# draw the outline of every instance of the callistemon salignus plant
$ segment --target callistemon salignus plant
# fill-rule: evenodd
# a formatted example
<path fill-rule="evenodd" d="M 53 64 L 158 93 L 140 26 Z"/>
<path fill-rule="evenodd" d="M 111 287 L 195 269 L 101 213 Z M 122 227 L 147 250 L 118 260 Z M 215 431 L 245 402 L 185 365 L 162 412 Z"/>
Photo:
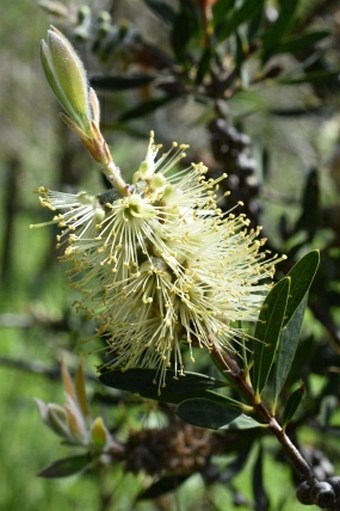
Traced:
<path fill-rule="evenodd" d="M 255 321 L 271 283 L 277 258 L 271 257 L 261 248 L 266 240 L 260 238 L 260 228 L 251 231 L 247 229 L 248 221 L 244 215 L 233 212 L 223 213 L 219 207 L 219 181 L 226 178 L 208 179 L 206 167 L 200 162 L 180 171 L 179 162 L 184 157 L 187 146 L 174 143 L 169 151 L 162 153 L 151 132 L 145 158 L 133 174 L 132 183 L 126 183 L 112 158 L 99 127 L 99 108 L 95 93 L 89 87 L 81 61 L 66 38 L 52 27 L 49 31 L 47 41 L 42 43 L 42 58 L 45 71 L 55 93 L 67 112 L 63 119 L 75 131 L 101 168 L 113 187 L 111 191 L 91 195 L 83 191 L 74 194 L 50 190 L 44 187 L 38 189 L 41 204 L 55 213 L 51 222 L 59 226 L 58 247 L 63 249 L 61 260 L 70 264 L 70 284 L 82 294 L 78 305 L 98 322 L 98 335 L 104 334 L 114 355 L 111 367 L 124 370 L 134 367 L 156 368 L 159 387 L 164 383 L 167 369 L 171 368 L 179 375 L 184 373 L 183 350 L 187 348 L 193 357 L 192 347 L 197 346 L 209 350 L 234 349 L 238 339 L 243 336 L 239 323 Z M 67 73 L 68 81 L 62 78 Z"/>

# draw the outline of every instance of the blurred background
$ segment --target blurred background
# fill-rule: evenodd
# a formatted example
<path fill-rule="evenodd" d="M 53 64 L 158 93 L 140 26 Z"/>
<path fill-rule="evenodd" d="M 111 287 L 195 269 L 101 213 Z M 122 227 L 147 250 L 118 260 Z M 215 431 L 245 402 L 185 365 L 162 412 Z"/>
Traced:
<path fill-rule="evenodd" d="M 103 400 L 95 399 L 100 384 L 93 384 L 95 357 L 83 340 L 92 335 L 93 327 L 70 308 L 76 296 L 68 289 L 63 266 L 57 263 L 53 228 L 30 230 L 28 225 L 48 220 L 33 191 L 43 184 L 51 189 L 101 191 L 107 185 L 73 134 L 61 122 L 58 108 L 40 66 L 39 43 L 51 22 L 71 38 L 83 58 L 91 82 L 101 100 L 103 126 L 115 160 L 128 179 L 145 154 L 150 128 L 156 131 L 156 140 L 166 145 L 176 141 L 190 144 L 187 161 L 205 161 L 213 175 L 226 171 L 229 176 L 226 186 L 233 192 L 225 210 L 241 199 L 253 226 L 261 224 L 273 252 L 286 253 L 289 259 L 278 268 L 278 277 L 284 275 L 299 257 L 314 248 L 321 249 L 321 267 L 312 289 L 297 358 L 290 380 L 292 386 L 303 378 L 305 395 L 291 432 L 315 465 L 327 473 L 340 472 L 340 383 L 340 130 L 339 85 L 340 12 L 337 2 L 329 0 L 271 1 L 127 0 L 42 2 L 2 0 L 0 71 L 1 136 L 0 145 L 0 508 L 8 511 L 77 510 L 228 509 L 299 510 L 302 506 L 295 501 L 292 476 L 274 441 L 264 439 L 267 455 L 262 468 L 261 496 L 255 493 L 256 453 L 252 449 L 225 484 L 203 484 L 199 473 L 188 474 L 173 496 L 166 493 L 156 499 L 136 501 L 138 492 L 146 488 L 152 479 L 144 473 L 132 474 L 117 465 L 105 480 L 85 475 L 56 480 L 37 478 L 36 473 L 53 460 L 66 455 L 67 449 L 41 422 L 33 397 L 49 402 L 64 401 L 58 370 L 62 352 L 73 367 L 79 354 L 84 353 L 94 407 L 103 407 Z M 141 429 L 148 406 L 128 408 L 122 395 L 114 411 L 106 406 L 104 413 L 108 420 L 124 419 L 130 428 Z M 106 486 L 114 487 L 114 498 L 105 505 Z M 223 459 L 228 468 L 238 455 L 228 452 Z"/>

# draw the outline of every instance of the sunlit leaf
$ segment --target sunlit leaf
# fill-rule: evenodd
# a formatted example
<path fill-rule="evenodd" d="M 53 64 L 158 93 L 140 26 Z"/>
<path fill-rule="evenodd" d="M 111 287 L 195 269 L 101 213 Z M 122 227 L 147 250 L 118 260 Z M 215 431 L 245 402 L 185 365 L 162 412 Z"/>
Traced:
<path fill-rule="evenodd" d="M 253 344 L 253 383 L 257 397 L 260 395 L 266 383 L 273 364 L 280 339 L 282 327 L 286 311 L 290 286 L 290 279 L 285 277 L 274 286 L 266 298 L 261 310 L 254 334 L 255 340 Z"/>
<path fill-rule="evenodd" d="M 229 407 L 225 404 L 217 403 L 205 398 L 194 398 L 183 401 L 176 407 L 176 414 L 183 420 L 193 425 L 205 428 L 226 430 L 227 429 L 247 429 L 260 427 L 263 425 L 252 418 L 234 409 Z"/>

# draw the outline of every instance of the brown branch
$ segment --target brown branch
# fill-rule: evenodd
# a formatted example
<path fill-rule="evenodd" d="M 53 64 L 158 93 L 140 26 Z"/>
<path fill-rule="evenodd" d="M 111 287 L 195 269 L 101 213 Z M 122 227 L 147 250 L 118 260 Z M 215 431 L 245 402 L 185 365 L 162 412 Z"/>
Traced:
<path fill-rule="evenodd" d="M 240 391 L 247 401 L 247 404 L 251 405 L 259 417 L 261 417 L 278 440 L 298 475 L 302 479 L 313 485 L 317 480 L 313 472 L 312 468 L 297 449 L 275 417 L 273 417 L 262 401 L 258 402 L 257 401 L 253 387 L 247 382 L 241 369 L 237 363 L 228 353 L 219 351 L 214 348 L 212 355 L 217 364 Z"/>

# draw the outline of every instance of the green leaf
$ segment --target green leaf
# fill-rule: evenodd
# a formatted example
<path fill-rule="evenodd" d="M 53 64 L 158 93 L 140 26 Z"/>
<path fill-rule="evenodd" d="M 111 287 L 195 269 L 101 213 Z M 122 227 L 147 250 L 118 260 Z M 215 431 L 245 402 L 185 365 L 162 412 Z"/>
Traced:
<path fill-rule="evenodd" d="M 267 111 L 272 115 L 283 117 L 297 117 L 308 116 L 317 114 L 322 111 L 320 105 L 307 105 L 302 107 L 280 108 L 271 108 Z"/>
<path fill-rule="evenodd" d="M 232 17 L 230 23 L 231 32 L 234 32 L 240 25 L 244 23 L 250 19 L 262 9 L 264 4 L 264 0 L 257 0 L 255 3 L 254 0 L 245 0 L 239 9 L 235 9 Z"/>
<path fill-rule="evenodd" d="M 184 60 L 188 44 L 193 37 L 198 35 L 200 30 L 200 23 L 198 17 L 198 12 L 196 4 L 190 0 L 183 0 L 180 3 L 180 10 L 174 20 L 171 40 L 174 53 L 179 61 L 183 61 Z"/>
<path fill-rule="evenodd" d="M 235 3 L 235 0 L 218 0 L 213 6 L 212 10 L 214 26 L 217 27 L 219 23 L 224 21 L 226 17 L 229 14 L 233 11 Z"/>
<path fill-rule="evenodd" d="M 299 260 L 287 274 L 291 281 L 290 290 L 290 294 L 286 312 L 286 316 L 284 320 L 284 324 L 285 326 L 309 290 L 318 269 L 320 261 L 320 255 L 318 250 L 315 250 L 308 253 Z"/>
<path fill-rule="evenodd" d="M 254 15 L 249 22 L 247 29 L 247 35 L 248 41 L 249 43 L 253 41 L 257 36 L 262 24 L 262 22 L 264 18 L 264 9 L 262 9 L 262 11 Z"/>
<path fill-rule="evenodd" d="M 304 50 L 309 48 L 319 41 L 330 35 L 329 31 L 323 30 L 321 31 L 317 31 L 311 32 L 301 35 L 290 37 L 285 39 L 272 49 L 275 54 L 284 53 L 291 53 L 293 54 L 299 51 Z"/>
<path fill-rule="evenodd" d="M 124 90 L 141 87 L 149 84 L 155 79 L 155 75 L 139 74 L 141 75 L 137 75 L 123 76 L 115 75 L 99 76 L 95 76 L 91 77 L 91 85 L 94 87 L 105 90 L 110 90 L 114 91 L 119 90 Z"/>
<path fill-rule="evenodd" d="M 215 379 L 199 373 L 188 372 L 182 377 L 176 377 L 174 371 L 167 371 L 165 382 L 165 387 L 162 387 L 160 393 L 157 383 L 153 383 L 157 380 L 157 371 L 150 369 L 131 369 L 124 371 L 108 371 L 104 372 L 99 376 L 99 380 L 107 386 L 127 391 L 138 394 L 143 397 L 159 401 L 177 404 L 187 399 L 195 397 L 204 397 L 218 401 L 228 399 L 223 396 L 209 391 L 226 386 L 226 382 L 221 382 Z"/>
<path fill-rule="evenodd" d="M 174 21 L 175 17 L 175 11 L 171 8 L 169 4 L 161 0 L 144 0 L 144 1 L 148 7 L 166 23 L 171 25 Z"/>
<path fill-rule="evenodd" d="M 307 293 L 294 312 L 283 330 L 277 356 L 277 362 L 275 367 L 274 384 L 274 402 L 276 403 L 279 395 L 286 381 L 297 350 L 299 335 L 301 328 L 305 311 L 307 304 L 308 295 Z"/>
<path fill-rule="evenodd" d="M 174 100 L 175 98 L 168 96 L 163 96 L 163 97 L 152 99 L 148 101 L 144 101 L 135 107 L 127 111 L 120 116 L 119 119 L 120 122 L 129 120 L 147 115 L 153 112 L 159 108 Z"/>
<path fill-rule="evenodd" d="M 315 250 L 302 257 L 293 267 L 287 275 L 291 280 L 289 298 L 286 310 L 286 314 L 283 324 L 284 328 L 282 334 L 277 356 L 277 363 L 275 368 L 274 383 L 274 397 L 276 402 L 279 395 L 287 378 L 294 359 L 299 339 L 299 335 L 305 311 L 307 304 L 308 292 L 317 271 L 320 260 L 319 252 Z"/>
<path fill-rule="evenodd" d="M 237 475 L 241 473 L 245 466 L 248 460 L 252 450 L 253 445 L 256 441 L 258 437 L 257 432 L 251 431 L 247 431 L 238 436 L 238 440 L 234 442 L 230 448 L 231 451 L 235 452 L 236 457 L 233 458 L 226 466 L 223 470 L 221 474 L 224 485 L 230 483 Z"/>
<path fill-rule="evenodd" d="M 313 168 L 308 173 L 305 179 L 303 194 L 301 202 L 301 207 L 302 211 L 300 216 L 295 223 L 294 231 L 305 230 L 309 236 L 310 241 L 320 226 L 320 192 L 319 173 L 317 169 Z"/>
<path fill-rule="evenodd" d="M 337 413 L 339 409 L 339 402 L 337 396 L 332 394 L 330 394 L 323 397 L 321 401 L 320 407 L 320 411 L 318 415 L 317 420 L 320 425 L 322 429 L 326 429 L 330 427 L 330 422 L 334 413 Z"/>
<path fill-rule="evenodd" d="M 276 20 L 269 28 L 264 34 L 262 38 L 263 46 L 264 50 L 262 59 L 264 63 L 275 53 L 275 49 L 281 41 L 284 35 L 289 32 L 293 24 L 295 12 L 299 5 L 299 0 L 285 0 L 284 6 L 281 7 L 279 14 Z"/>
<path fill-rule="evenodd" d="M 223 40 L 230 36 L 238 27 L 250 19 L 254 16 L 263 8 L 264 0 L 245 0 L 239 8 L 230 10 L 230 17 L 223 22 L 216 29 L 216 34 L 219 41 Z"/>
<path fill-rule="evenodd" d="M 206 74 L 209 70 L 211 60 L 212 56 L 212 52 L 210 47 L 206 47 L 208 48 L 205 48 L 198 64 L 195 82 L 198 84 L 202 83 L 203 80 Z"/>
<path fill-rule="evenodd" d="M 329 81 L 333 82 L 337 80 L 339 76 L 339 70 L 335 71 L 327 71 L 321 70 L 323 71 L 317 71 L 303 74 L 303 75 L 292 77 L 283 77 L 278 80 L 278 84 L 290 85 L 294 85 L 306 83 L 314 84 L 318 83 L 325 84 Z"/>
<path fill-rule="evenodd" d="M 254 498 L 255 507 L 253 508 L 257 511 L 265 511 L 269 509 L 269 501 L 266 490 L 265 491 L 264 480 L 265 480 L 263 472 L 263 448 L 261 444 L 259 446 L 258 453 L 252 471 L 252 487 Z"/>
<path fill-rule="evenodd" d="M 179 475 L 162 477 L 162 478 L 154 483 L 144 491 L 138 495 L 138 500 L 154 499 L 169 492 L 172 492 L 178 488 L 191 474 L 187 474 L 185 475 Z"/>
<path fill-rule="evenodd" d="M 253 382 L 256 395 L 260 395 L 267 381 L 272 366 L 274 361 L 281 334 L 282 327 L 286 311 L 290 286 L 290 279 L 285 277 L 274 286 L 266 298 L 260 312 L 254 335 L 255 340 L 253 344 Z"/>
<path fill-rule="evenodd" d="M 90 467 L 93 462 L 88 455 L 78 455 L 80 456 L 75 456 L 61 459 L 54 462 L 39 472 L 38 476 L 46 478 L 58 478 L 67 477 L 75 474 L 85 469 Z"/>
<path fill-rule="evenodd" d="M 295 414 L 301 402 L 302 398 L 304 394 L 304 386 L 302 382 L 301 384 L 296 390 L 292 392 L 288 399 L 284 410 L 282 423 L 283 421 L 283 427 L 284 427 L 288 424 Z"/>
<path fill-rule="evenodd" d="M 200 427 L 219 430 L 236 429 L 247 429 L 261 427 L 263 425 L 252 418 L 240 412 L 221 403 L 217 403 L 205 398 L 194 398 L 183 401 L 176 407 L 176 414 L 183 420 L 189 423 Z"/>

